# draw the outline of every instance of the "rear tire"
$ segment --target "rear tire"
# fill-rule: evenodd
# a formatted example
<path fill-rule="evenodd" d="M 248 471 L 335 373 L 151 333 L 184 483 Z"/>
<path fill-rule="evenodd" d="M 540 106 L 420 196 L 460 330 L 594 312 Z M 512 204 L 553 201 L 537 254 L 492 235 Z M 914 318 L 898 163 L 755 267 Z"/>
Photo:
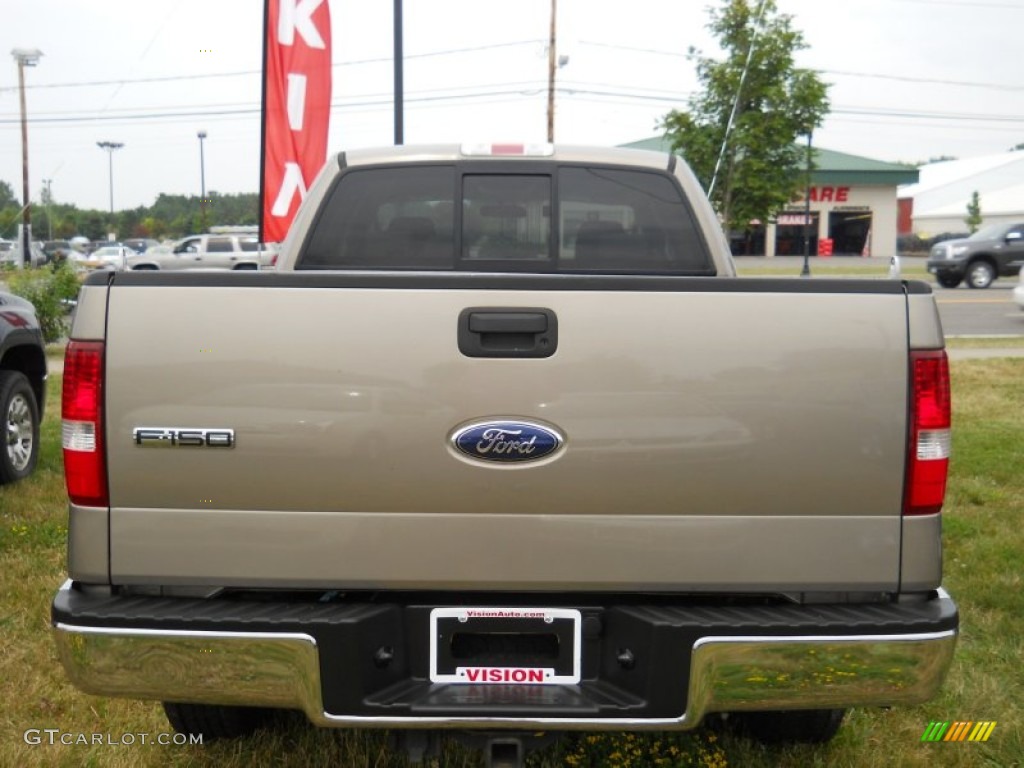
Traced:
<path fill-rule="evenodd" d="M 989 287 L 996 277 L 995 270 L 993 266 L 987 261 L 975 261 L 968 265 L 966 276 L 967 283 L 970 288 L 980 289 L 984 289 Z"/>
<path fill-rule="evenodd" d="M 824 743 L 829 741 L 835 736 L 843 721 L 846 711 L 842 709 L 824 709 L 820 710 L 799 710 L 731 713 L 729 720 L 736 723 L 739 732 L 765 744 L 798 743 Z"/>
<path fill-rule="evenodd" d="M 163 707 L 168 720 L 176 732 L 189 735 L 197 735 L 202 734 L 204 741 L 238 738 L 249 735 L 268 720 L 270 715 L 274 710 L 250 707 L 219 705 L 189 704 L 164 702 Z"/>
<path fill-rule="evenodd" d="M 39 410 L 35 394 L 27 378 L 19 371 L 1 370 L 0 375 L 0 469 L 0 485 L 20 480 L 31 474 L 37 464 L 39 449 Z"/>

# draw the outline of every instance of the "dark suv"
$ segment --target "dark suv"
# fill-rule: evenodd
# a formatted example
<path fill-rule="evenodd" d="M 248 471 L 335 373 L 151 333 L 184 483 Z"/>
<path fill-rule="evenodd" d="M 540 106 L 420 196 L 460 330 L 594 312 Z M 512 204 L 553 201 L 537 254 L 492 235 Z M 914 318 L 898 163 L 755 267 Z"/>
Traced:
<path fill-rule="evenodd" d="M 31 474 L 37 462 L 40 444 L 40 425 L 45 403 L 47 371 L 43 337 L 33 305 L 26 299 L 0 291 L 0 485 L 22 479 Z"/>
<path fill-rule="evenodd" d="M 928 272 L 935 274 L 940 285 L 947 288 L 956 288 L 964 279 L 970 288 L 987 288 L 997 277 L 1016 276 L 1024 264 L 1024 223 L 991 225 L 976 232 L 968 238 L 944 241 L 932 247 L 927 263 Z"/>

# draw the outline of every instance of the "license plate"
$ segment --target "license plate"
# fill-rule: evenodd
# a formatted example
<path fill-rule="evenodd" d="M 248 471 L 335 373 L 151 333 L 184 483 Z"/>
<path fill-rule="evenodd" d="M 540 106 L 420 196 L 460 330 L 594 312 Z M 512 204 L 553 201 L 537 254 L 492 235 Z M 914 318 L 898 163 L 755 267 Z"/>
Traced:
<path fill-rule="evenodd" d="M 578 684 L 580 680 L 581 614 L 576 609 L 476 607 L 434 608 L 430 615 L 430 680 L 435 683 L 522 685 Z"/>

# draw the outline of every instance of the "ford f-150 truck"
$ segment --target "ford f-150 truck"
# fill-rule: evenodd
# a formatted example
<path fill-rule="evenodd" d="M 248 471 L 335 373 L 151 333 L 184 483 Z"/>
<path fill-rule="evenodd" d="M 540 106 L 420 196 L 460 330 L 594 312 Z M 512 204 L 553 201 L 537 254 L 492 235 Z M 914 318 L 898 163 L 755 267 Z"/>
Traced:
<path fill-rule="evenodd" d="M 332 159 L 309 190 L 272 273 L 93 274 L 83 287 L 65 360 L 63 433 L 70 506 L 68 573 L 51 609 L 60 657 L 72 682 L 88 693 L 162 701 L 174 728 L 213 736 L 243 733 L 268 709 L 296 709 L 321 726 L 496 732 L 491 750 L 536 730 L 691 729 L 712 713 L 727 713 L 764 738 L 828 740 L 848 707 L 920 703 L 935 695 L 950 664 L 958 629 L 958 611 L 941 582 L 941 520 L 951 435 L 948 366 L 932 289 L 921 281 L 738 278 L 711 205 L 681 158 L 632 150 L 497 145 L 351 151 Z"/>

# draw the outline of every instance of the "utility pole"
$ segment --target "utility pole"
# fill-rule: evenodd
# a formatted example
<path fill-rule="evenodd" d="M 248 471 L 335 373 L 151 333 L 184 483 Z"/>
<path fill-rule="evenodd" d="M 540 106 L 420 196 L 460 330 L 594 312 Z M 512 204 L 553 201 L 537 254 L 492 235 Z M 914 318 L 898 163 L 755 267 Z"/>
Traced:
<path fill-rule="evenodd" d="M 43 183 L 45 187 L 45 198 L 44 202 L 46 211 L 48 227 L 48 240 L 53 240 L 53 234 L 52 219 L 50 211 L 50 205 L 52 201 L 52 190 L 51 192 L 52 179 L 43 179 Z"/>
<path fill-rule="evenodd" d="M 393 57 L 394 79 L 394 145 L 399 146 L 404 144 L 404 78 L 403 23 L 403 5 L 402 0 L 393 0 Z"/>
<path fill-rule="evenodd" d="M 804 231 L 803 266 L 800 275 L 802 277 L 810 277 L 811 273 L 809 264 L 810 246 L 811 213 L 810 209 L 812 160 L 812 145 L 813 127 L 807 133 L 806 166 L 805 209 Z"/>
<path fill-rule="evenodd" d="M 207 136 L 206 130 L 201 130 L 196 134 L 199 140 L 200 150 L 201 186 L 201 228 L 205 233 L 207 225 L 207 205 L 205 181 L 204 141 Z"/>
<path fill-rule="evenodd" d="M 13 49 L 11 53 L 18 66 L 22 145 L 23 183 L 22 239 L 19 268 L 24 268 L 27 259 L 31 265 L 31 227 L 28 146 L 27 117 L 24 76 L 24 67 L 29 66 L 36 66 L 43 53 L 37 49 Z"/>
<path fill-rule="evenodd" d="M 109 191 L 110 199 L 111 229 L 114 225 L 113 180 L 113 175 L 112 156 L 114 151 L 123 148 L 124 144 L 120 142 L 102 141 L 97 143 L 97 146 L 108 152 L 109 174 Z"/>
<path fill-rule="evenodd" d="M 558 63 L 556 51 L 556 34 L 557 0 L 551 0 L 550 30 L 548 52 L 548 92 L 547 115 L 547 142 L 554 143 L 554 117 L 555 95 L 555 75 Z"/>

